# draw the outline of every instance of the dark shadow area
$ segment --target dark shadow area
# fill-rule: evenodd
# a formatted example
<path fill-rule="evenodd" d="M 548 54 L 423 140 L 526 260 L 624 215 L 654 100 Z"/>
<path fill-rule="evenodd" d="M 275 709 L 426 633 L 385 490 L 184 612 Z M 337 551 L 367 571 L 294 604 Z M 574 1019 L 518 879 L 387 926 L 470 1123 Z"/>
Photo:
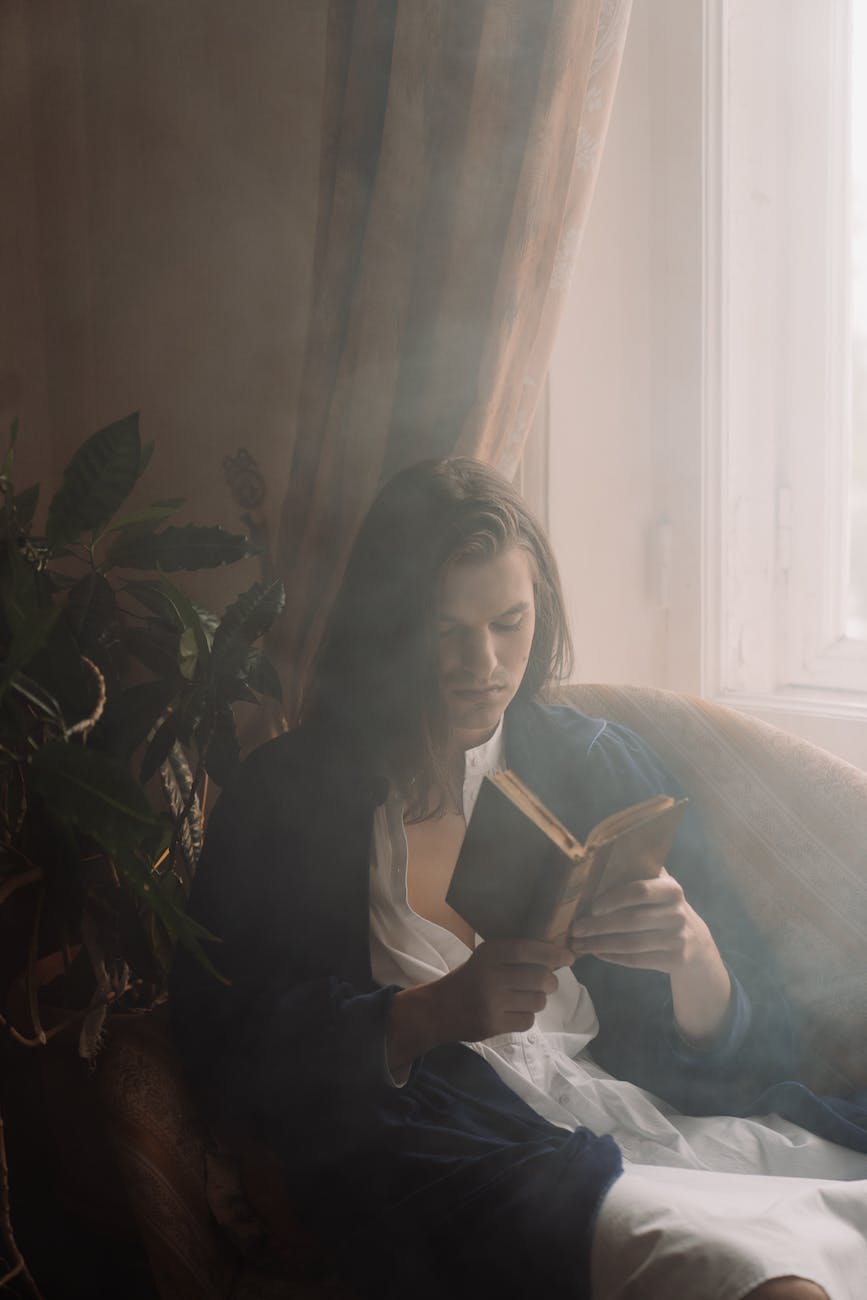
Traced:
<path fill-rule="evenodd" d="M 100 1129 L 94 1082 L 87 1069 L 65 1045 L 45 1052 L 14 1049 L 4 1043 L 0 1049 L 0 1101 L 5 1122 L 13 1231 L 20 1248 L 45 1300 L 95 1300 L 102 1297 L 127 1300 L 158 1300 L 158 1295 L 108 1142 Z M 23 1297 L 32 1295 L 17 1278 L 3 1294 Z"/>

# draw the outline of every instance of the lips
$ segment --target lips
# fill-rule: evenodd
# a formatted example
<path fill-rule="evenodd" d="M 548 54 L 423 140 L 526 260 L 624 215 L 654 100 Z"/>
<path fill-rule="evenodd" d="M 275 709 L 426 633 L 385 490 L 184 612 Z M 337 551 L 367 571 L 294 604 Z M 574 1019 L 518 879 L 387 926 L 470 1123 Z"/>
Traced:
<path fill-rule="evenodd" d="M 453 693 L 463 699 L 472 700 L 491 700 L 496 698 L 505 692 L 505 686 L 497 686 L 486 688 L 461 688 L 457 687 L 453 688 Z"/>

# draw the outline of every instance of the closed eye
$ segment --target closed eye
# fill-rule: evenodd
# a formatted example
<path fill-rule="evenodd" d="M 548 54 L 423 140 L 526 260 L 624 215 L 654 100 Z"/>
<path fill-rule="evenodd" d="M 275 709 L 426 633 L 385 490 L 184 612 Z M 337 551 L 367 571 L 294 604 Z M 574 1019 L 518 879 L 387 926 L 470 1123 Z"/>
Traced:
<path fill-rule="evenodd" d="M 525 620 L 525 616 L 523 615 L 516 620 L 509 622 L 496 622 L 491 625 L 494 630 L 500 632 L 516 632 L 520 630 L 524 624 Z"/>

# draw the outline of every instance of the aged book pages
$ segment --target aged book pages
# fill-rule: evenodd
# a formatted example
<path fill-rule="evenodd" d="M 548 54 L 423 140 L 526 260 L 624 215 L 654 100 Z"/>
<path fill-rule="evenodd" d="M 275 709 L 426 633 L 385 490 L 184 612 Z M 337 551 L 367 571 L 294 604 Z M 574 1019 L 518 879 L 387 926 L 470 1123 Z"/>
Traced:
<path fill-rule="evenodd" d="M 582 844 L 513 773 L 506 771 L 484 780 L 445 899 L 484 939 L 511 937 L 558 939 L 565 937 L 574 918 L 588 909 L 597 893 L 632 880 L 656 876 L 663 867 L 687 801 L 661 795 L 621 810 L 597 824 Z"/>

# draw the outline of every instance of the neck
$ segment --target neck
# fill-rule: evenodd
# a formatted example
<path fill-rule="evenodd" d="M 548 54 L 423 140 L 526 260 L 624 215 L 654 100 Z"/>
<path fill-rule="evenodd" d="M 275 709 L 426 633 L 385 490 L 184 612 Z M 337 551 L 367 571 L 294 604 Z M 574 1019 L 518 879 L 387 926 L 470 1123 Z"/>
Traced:
<path fill-rule="evenodd" d="M 483 745 L 493 737 L 497 730 L 499 722 L 495 726 L 479 731 L 453 731 L 448 744 L 446 757 L 450 777 L 460 790 L 464 778 L 466 753 Z"/>
<path fill-rule="evenodd" d="M 463 772 L 465 754 L 469 751 L 480 747 L 492 738 L 498 728 L 494 727 L 478 732 L 456 732 L 451 736 L 447 749 L 447 758 L 450 768 L 457 764 Z"/>

